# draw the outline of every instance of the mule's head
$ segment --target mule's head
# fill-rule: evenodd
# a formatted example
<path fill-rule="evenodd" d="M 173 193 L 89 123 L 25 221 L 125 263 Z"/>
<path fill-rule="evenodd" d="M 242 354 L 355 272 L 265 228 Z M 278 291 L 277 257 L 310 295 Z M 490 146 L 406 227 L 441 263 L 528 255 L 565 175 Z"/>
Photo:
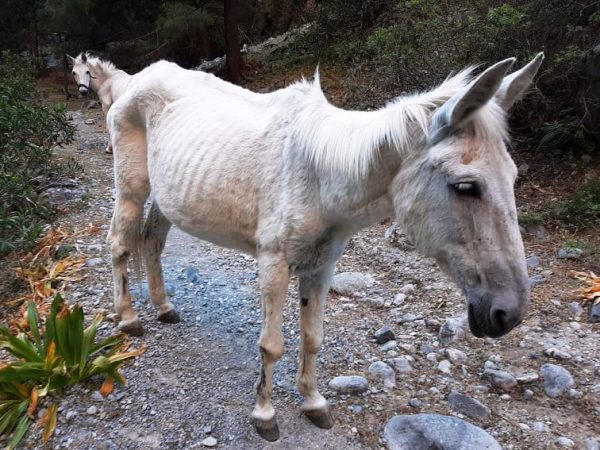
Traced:
<path fill-rule="evenodd" d="M 80 53 L 75 59 L 68 54 L 67 57 L 72 65 L 72 73 L 79 90 L 79 94 L 86 96 L 91 89 L 90 85 L 94 77 L 90 70 L 87 59 L 87 53 Z"/>
<path fill-rule="evenodd" d="M 423 253 L 436 259 L 444 271 L 452 277 L 464 292 L 467 300 L 470 329 L 475 336 L 500 337 L 521 322 L 528 308 L 529 300 L 529 284 L 523 245 L 519 229 L 513 189 L 517 171 L 505 145 L 506 132 L 505 113 L 529 87 L 543 59 L 541 54 L 522 69 L 504 78 L 505 72 L 513 64 L 514 59 L 505 60 L 489 68 L 446 102 L 434 112 L 429 130 L 425 150 L 410 157 L 394 181 L 398 193 L 393 200 L 399 221 L 415 244 Z"/>

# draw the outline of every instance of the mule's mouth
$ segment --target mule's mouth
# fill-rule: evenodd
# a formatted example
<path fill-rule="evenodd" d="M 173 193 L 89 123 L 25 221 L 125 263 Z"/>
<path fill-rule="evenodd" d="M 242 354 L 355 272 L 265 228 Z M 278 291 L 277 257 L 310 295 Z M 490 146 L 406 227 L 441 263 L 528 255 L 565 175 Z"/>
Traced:
<path fill-rule="evenodd" d="M 491 311 L 484 307 L 484 311 L 478 311 L 476 307 L 473 303 L 468 303 L 468 319 L 470 330 L 474 336 L 480 338 L 485 337 L 498 338 L 505 335 L 522 322 L 522 317 L 516 318 L 504 323 L 497 323 L 502 321 L 496 320 L 495 325 L 491 316 L 494 314 L 498 315 L 498 312 L 493 309 Z M 500 315 L 505 316 L 506 312 L 501 312 Z"/>
<path fill-rule="evenodd" d="M 468 308 L 468 320 L 470 329 L 472 333 L 475 337 L 481 338 L 485 336 L 485 334 L 475 318 L 475 314 L 473 304 L 469 303 Z"/>

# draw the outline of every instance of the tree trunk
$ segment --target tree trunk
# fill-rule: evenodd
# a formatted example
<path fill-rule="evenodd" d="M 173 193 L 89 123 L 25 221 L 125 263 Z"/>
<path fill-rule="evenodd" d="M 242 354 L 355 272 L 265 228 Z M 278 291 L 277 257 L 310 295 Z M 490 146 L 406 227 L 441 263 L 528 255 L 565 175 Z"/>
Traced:
<path fill-rule="evenodd" d="M 224 0 L 224 7 L 225 36 L 226 44 L 226 67 L 228 80 L 233 83 L 239 84 L 241 80 L 240 71 L 241 60 L 239 32 L 238 25 L 238 0 Z"/>

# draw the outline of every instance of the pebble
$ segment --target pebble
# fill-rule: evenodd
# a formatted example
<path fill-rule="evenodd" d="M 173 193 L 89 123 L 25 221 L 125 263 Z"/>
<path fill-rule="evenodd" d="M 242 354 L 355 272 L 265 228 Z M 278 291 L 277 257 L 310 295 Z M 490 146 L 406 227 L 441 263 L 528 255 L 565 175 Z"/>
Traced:
<path fill-rule="evenodd" d="M 403 293 L 398 293 L 394 298 L 393 302 L 392 302 L 394 306 L 401 306 L 404 302 L 405 301 L 407 296 Z"/>
<path fill-rule="evenodd" d="M 416 450 L 430 448 L 453 450 L 464 449 L 462 450 L 472 449 L 501 450 L 501 446 L 484 430 L 458 418 L 434 414 L 417 414 L 396 416 L 389 420 L 384 429 L 384 438 L 390 450 L 402 450 L 407 449 Z"/>
<path fill-rule="evenodd" d="M 567 360 L 572 358 L 571 354 L 562 350 L 552 347 L 545 350 L 544 353 L 548 356 L 561 360 Z"/>
<path fill-rule="evenodd" d="M 532 390 L 528 389 L 527 389 L 523 391 L 523 399 L 526 401 L 532 400 L 534 396 L 534 392 Z"/>
<path fill-rule="evenodd" d="M 217 445 L 217 439 L 212 436 L 209 436 L 202 441 L 202 445 L 203 445 L 206 447 L 216 447 Z"/>
<path fill-rule="evenodd" d="M 91 119 L 87 119 L 83 122 L 87 125 L 91 125 L 95 124 L 95 119 L 93 119 L 89 118 Z"/>
<path fill-rule="evenodd" d="M 546 281 L 546 279 L 543 275 L 539 274 L 537 274 L 530 277 L 529 278 L 529 287 L 531 288 L 542 283 Z"/>
<path fill-rule="evenodd" d="M 98 408 L 97 407 L 92 405 L 86 411 L 88 415 L 93 415 L 97 414 L 98 410 Z"/>
<path fill-rule="evenodd" d="M 412 314 L 410 313 L 404 315 L 397 320 L 398 325 L 399 324 L 410 323 L 419 320 L 423 319 L 423 315 Z"/>
<path fill-rule="evenodd" d="M 420 350 L 423 355 L 426 355 L 433 352 L 434 350 L 433 346 L 431 344 L 427 343 L 423 343 L 420 347 Z"/>
<path fill-rule="evenodd" d="M 519 176 L 526 176 L 529 170 L 529 165 L 526 163 L 522 163 L 522 164 L 518 166 L 517 171 Z"/>
<path fill-rule="evenodd" d="M 371 275 L 358 272 L 344 272 L 335 275 L 332 280 L 330 289 L 339 294 L 348 296 L 352 295 L 356 292 L 372 287 L 374 283 L 374 279 Z"/>
<path fill-rule="evenodd" d="M 437 362 L 438 357 L 437 353 L 431 352 L 426 355 L 426 359 L 432 362 Z"/>
<path fill-rule="evenodd" d="M 483 373 L 482 378 L 487 380 L 493 385 L 497 387 L 506 391 L 510 390 L 517 385 L 517 381 L 515 377 L 511 374 L 505 371 L 490 369 L 485 369 Z"/>
<path fill-rule="evenodd" d="M 409 360 L 405 357 L 397 357 L 399 358 L 394 358 L 390 360 L 390 362 L 395 369 L 400 373 L 408 373 L 412 371 L 412 368 Z"/>
<path fill-rule="evenodd" d="M 544 392 L 550 397 L 557 397 L 572 387 L 574 383 L 573 377 L 568 370 L 561 366 L 553 364 L 544 364 L 541 368 L 541 373 L 544 383 Z"/>
<path fill-rule="evenodd" d="M 528 373 L 516 376 L 516 379 L 518 383 L 522 384 L 526 384 L 531 383 L 538 380 L 539 379 L 539 375 L 537 373 L 533 372 L 532 373 Z"/>
<path fill-rule="evenodd" d="M 368 371 L 369 373 L 378 377 L 382 378 L 384 383 L 384 387 L 390 389 L 396 387 L 395 373 L 393 369 L 383 361 L 376 361 L 369 366 Z"/>
<path fill-rule="evenodd" d="M 379 344 L 384 344 L 389 341 L 395 340 L 395 336 L 393 332 L 390 328 L 389 326 L 383 326 L 383 327 L 376 331 L 374 335 L 375 340 Z"/>
<path fill-rule="evenodd" d="M 526 260 L 527 267 L 531 269 L 535 268 L 539 266 L 541 261 L 540 260 L 539 256 L 535 255 L 529 256 Z"/>
<path fill-rule="evenodd" d="M 410 399 L 408 403 L 411 407 L 416 409 L 421 407 L 422 406 L 422 402 L 419 400 L 415 398 L 411 399 Z"/>
<path fill-rule="evenodd" d="M 561 259 L 578 259 L 582 257 L 583 256 L 583 252 L 581 249 L 573 247 L 568 247 L 566 248 L 561 248 L 558 252 L 558 258 Z"/>
<path fill-rule="evenodd" d="M 513 398 L 510 395 L 510 394 L 505 393 L 500 396 L 500 399 L 504 401 L 509 401 Z"/>
<path fill-rule="evenodd" d="M 489 360 L 484 363 L 484 369 L 495 369 L 493 370 L 499 369 L 499 366 L 495 363 L 492 361 Z"/>
<path fill-rule="evenodd" d="M 367 379 L 361 376 L 352 375 L 354 376 L 339 376 L 332 379 L 328 384 L 329 388 L 335 391 L 340 394 L 359 394 L 368 390 L 369 384 Z"/>
<path fill-rule="evenodd" d="M 582 392 L 575 389 L 569 389 L 568 394 L 569 398 L 573 399 L 577 399 L 582 397 L 583 396 Z"/>
<path fill-rule="evenodd" d="M 466 361 L 467 355 L 463 352 L 457 349 L 456 349 L 448 348 L 450 349 L 446 349 L 445 353 L 449 360 L 453 363 L 461 363 L 465 361 Z"/>
<path fill-rule="evenodd" d="M 91 258 L 87 260 L 85 264 L 86 267 L 94 267 L 99 265 L 103 263 L 103 262 L 102 258 Z"/>
<path fill-rule="evenodd" d="M 593 438 L 589 438 L 584 441 L 585 446 L 585 450 L 600 450 L 600 442 L 596 439 Z"/>
<path fill-rule="evenodd" d="M 569 310 L 574 316 L 581 316 L 584 312 L 583 308 L 579 302 L 572 302 L 568 304 Z"/>
<path fill-rule="evenodd" d="M 592 305 L 590 316 L 590 322 L 592 323 L 596 323 L 600 322 L 600 302 L 599 302 Z"/>
<path fill-rule="evenodd" d="M 556 441 L 556 442 L 560 447 L 569 448 L 574 448 L 574 442 L 569 438 L 564 436 L 560 436 Z"/>
<path fill-rule="evenodd" d="M 401 293 L 407 296 L 415 292 L 415 286 L 412 284 L 406 284 L 400 288 L 400 290 Z"/>
<path fill-rule="evenodd" d="M 532 425 L 533 429 L 537 432 L 543 433 L 547 433 L 550 432 L 550 428 L 549 427 L 546 423 L 542 422 L 534 422 Z"/>
<path fill-rule="evenodd" d="M 442 326 L 439 331 L 438 338 L 439 342 L 443 345 L 447 345 L 451 343 L 459 340 L 467 334 L 468 320 L 466 316 L 461 316 L 448 319 Z"/>
<path fill-rule="evenodd" d="M 443 360 L 438 364 L 437 369 L 443 373 L 448 374 L 452 373 L 451 372 L 452 364 L 447 360 Z"/>
<path fill-rule="evenodd" d="M 395 340 L 391 340 L 380 346 L 380 350 L 383 352 L 388 352 L 388 351 L 396 349 L 397 345 L 397 343 Z"/>
<path fill-rule="evenodd" d="M 99 402 L 103 402 L 105 401 L 105 397 L 98 391 L 94 391 L 94 392 L 91 397 L 92 401 Z"/>
<path fill-rule="evenodd" d="M 490 416 L 491 412 L 489 408 L 477 400 L 462 394 L 456 391 L 452 391 L 448 398 L 448 402 L 453 410 L 472 418 L 486 418 Z"/>

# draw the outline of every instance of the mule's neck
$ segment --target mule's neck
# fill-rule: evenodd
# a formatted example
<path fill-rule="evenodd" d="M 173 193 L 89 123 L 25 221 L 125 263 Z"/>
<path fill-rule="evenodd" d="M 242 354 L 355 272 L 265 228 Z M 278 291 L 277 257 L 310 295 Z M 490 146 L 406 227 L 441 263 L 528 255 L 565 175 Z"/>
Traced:
<path fill-rule="evenodd" d="M 123 70 L 112 68 L 107 69 L 98 65 L 94 70 L 93 75 L 95 76 L 91 80 L 91 86 L 95 93 L 99 93 L 103 90 L 106 90 L 117 76 L 121 76 L 123 74 L 127 74 Z"/>

